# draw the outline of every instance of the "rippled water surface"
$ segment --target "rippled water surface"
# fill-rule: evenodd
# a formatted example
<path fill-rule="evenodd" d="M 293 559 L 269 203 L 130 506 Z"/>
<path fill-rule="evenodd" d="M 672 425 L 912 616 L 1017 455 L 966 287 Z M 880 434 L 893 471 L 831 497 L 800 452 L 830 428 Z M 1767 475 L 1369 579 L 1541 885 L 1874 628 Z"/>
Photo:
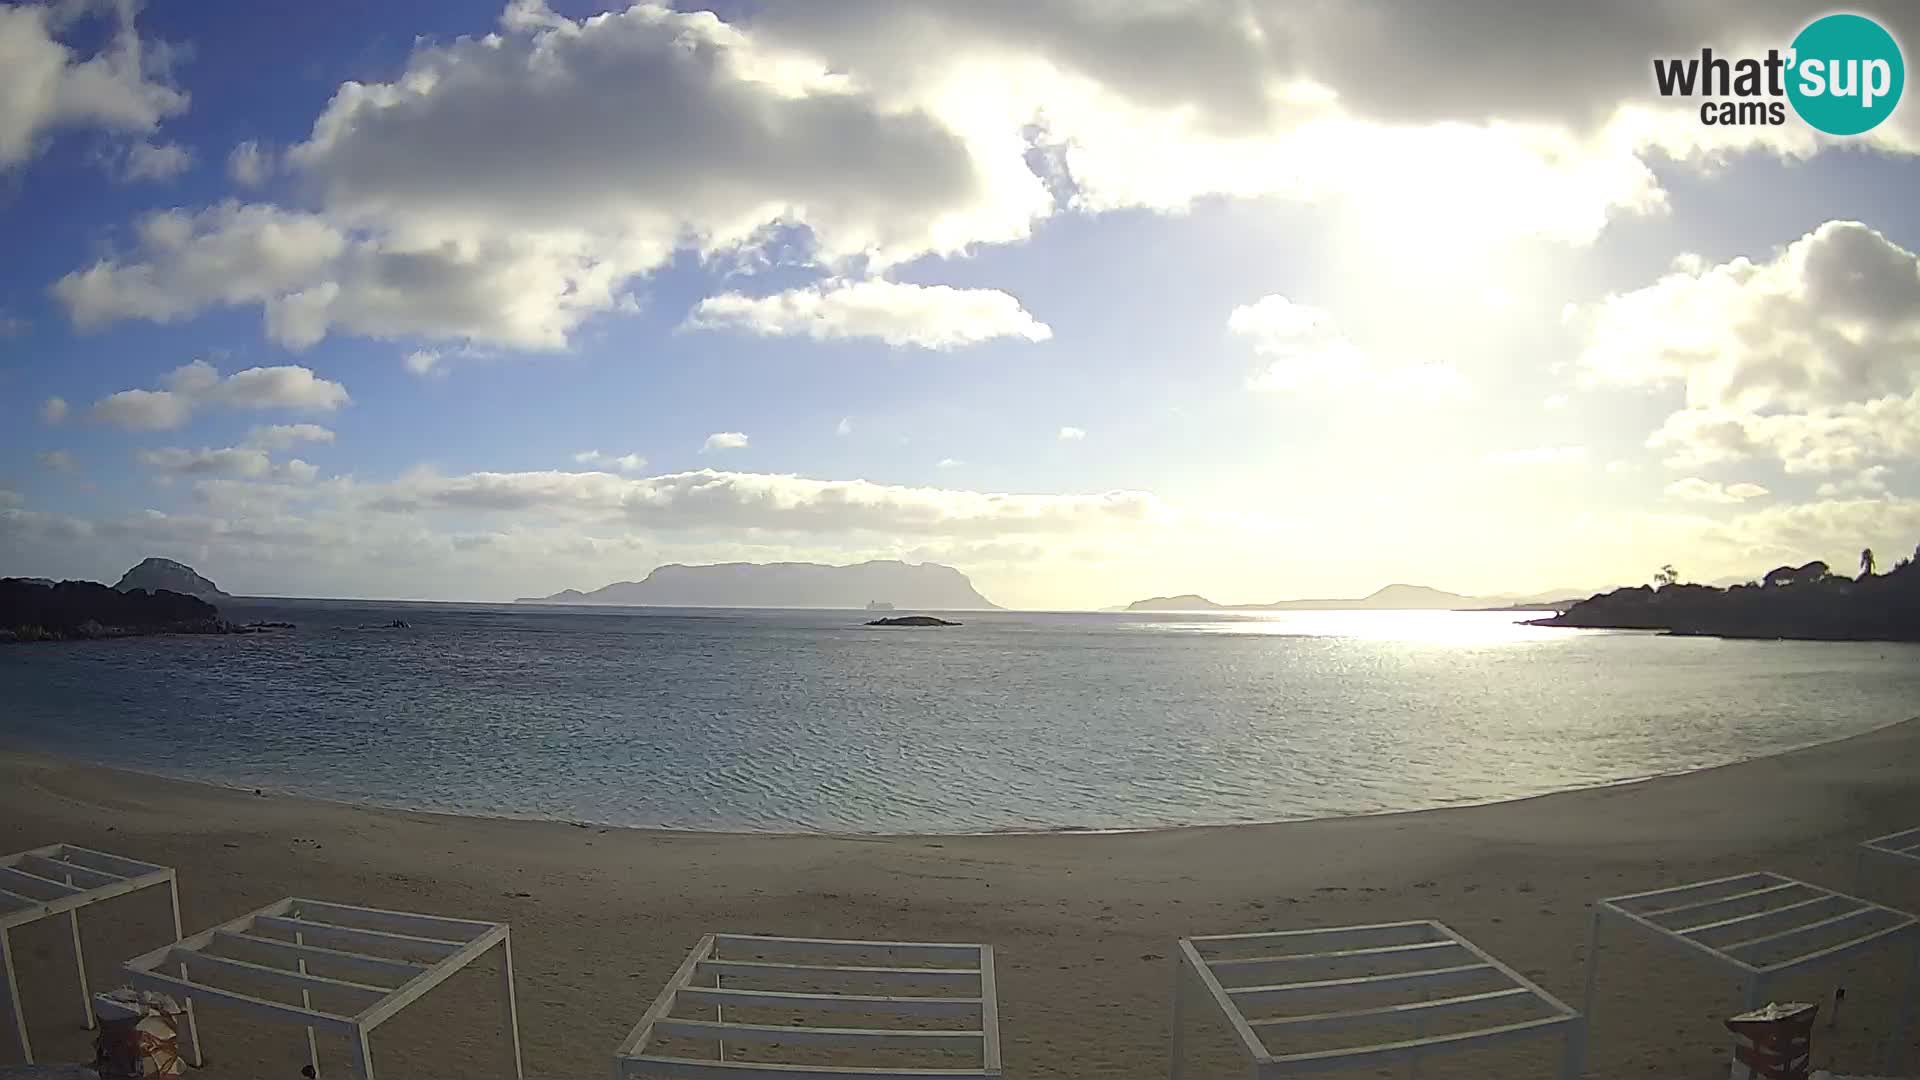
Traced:
<path fill-rule="evenodd" d="M 1147 827 L 1365 813 L 1500 799 L 1733 761 L 1864 731 L 1920 712 L 1920 648 L 1896 645 L 1729 641 L 1527 628 L 1504 613 L 1289 613 L 1257 618 L 1191 615 L 966 613 L 961 627 L 930 630 L 867 629 L 861 612 L 596 610 L 292 601 L 232 607 L 235 618 L 293 620 L 295 631 L 241 638 L 156 638 L 0 647 L 0 738 L 17 745 L 186 777 L 395 806 L 674 828 L 918 832 Z"/>

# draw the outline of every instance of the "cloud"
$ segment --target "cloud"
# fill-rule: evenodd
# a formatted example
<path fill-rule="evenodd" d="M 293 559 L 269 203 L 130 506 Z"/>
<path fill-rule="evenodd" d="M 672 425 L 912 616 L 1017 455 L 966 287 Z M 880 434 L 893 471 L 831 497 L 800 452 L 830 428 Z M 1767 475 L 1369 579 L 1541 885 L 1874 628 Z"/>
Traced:
<path fill-rule="evenodd" d="M 130 430 L 167 430 L 184 426 L 196 408 L 206 406 L 260 409 L 279 408 L 310 411 L 331 411 L 351 401 L 343 385 L 317 376 L 309 369 L 301 366 L 254 367 L 222 377 L 212 365 L 198 359 L 169 373 L 165 390 L 132 389 L 118 392 L 96 402 L 90 411 L 93 419 Z"/>
<path fill-rule="evenodd" d="M 1529 467 L 1571 467 L 1584 465 L 1589 457 L 1586 448 L 1581 446 L 1549 446 L 1488 453 L 1483 459 L 1489 464 L 1500 466 Z"/>
<path fill-rule="evenodd" d="M 1087 434 L 1085 430 L 1077 427 L 1067 426 L 1061 426 L 1057 433 L 1057 440 L 1062 442 L 1071 441 L 1081 441 L 1085 439 Z"/>
<path fill-rule="evenodd" d="M 64 422 L 69 413 L 69 406 L 63 397 L 54 396 L 47 399 L 43 402 L 39 414 L 42 422 L 50 426 L 56 426 Z"/>
<path fill-rule="evenodd" d="M 936 463 L 936 468 L 946 469 L 959 467 L 965 463 L 960 460 L 953 458 L 944 458 Z"/>
<path fill-rule="evenodd" d="M 31 322 L 23 318 L 11 315 L 4 308 L 0 308 L 0 338 L 9 338 L 22 336 L 28 332 L 32 326 Z"/>
<path fill-rule="evenodd" d="M 1840 498 L 1861 496 L 1872 497 L 1887 494 L 1891 469 L 1885 465 L 1875 465 L 1862 470 L 1854 476 L 1822 483 L 1815 493 L 1822 498 Z"/>
<path fill-rule="evenodd" d="M 851 434 L 853 430 L 853 426 L 850 417 L 842 417 L 836 425 L 835 430 L 836 434 L 840 436 L 847 436 Z"/>
<path fill-rule="evenodd" d="M 1012 295 L 998 290 L 915 285 L 872 279 L 857 281 L 834 281 L 757 298 L 729 292 L 700 301 L 686 322 L 689 328 L 708 330 L 735 329 L 763 336 L 804 336 L 817 340 L 872 338 L 893 346 L 945 350 L 1005 337 L 1037 342 L 1051 338 L 1051 328 L 1033 318 Z"/>
<path fill-rule="evenodd" d="M 1690 470 L 1766 457 L 1777 459 L 1790 474 L 1818 474 L 1857 470 L 1877 462 L 1920 460 L 1920 390 L 1903 397 L 1891 396 L 1799 413 L 1756 414 L 1727 409 L 1685 409 L 1671 414 L 1646 442 L 1650 448 L 1666 453 L 1665 462 L 1670 468 Z"/>
<path fill-rule="evenodd" d="M 784 475 L 701 470 L 640 478 L 623 478 L 600 472 L 477 473 L 448 477 L 419 472 L 386 485 L 358 490 L 355 495 L 367 508 L 389 513 L 448 511 L 562 515 L 569 519 L 673 529 L 720 527 L 825 532 L 869 530 L 909 533 L 956 533 L 1054 531 L 1144 523 L 1161 515 L 1161 503 L 1148 493 L 1116 491 L 1093 495 L 1028 495 L 886 485 L 863 480 L 823 480 Z"/>
<path fill-rule="evenodd" d="M 703 452 L 709 452 L 719 450 L 747 448 L 750 442 L 749 436 L 744 433 L 736 432 L 719 432 L 708 435 L 703 445 Z"/>
<path fill-rule="evenodd" d="M 297 349 L 330 333 L 484 343 L 523 350 L 565 349 L 588 318 L 635 309 L 634 284 L 686 252 L 705 259 L 781 253 L 841 280 L 1029 238 L 1036 223 L 1059 213 L 1181 212 L 1207 199 L 1290 199 L 1330 206 L 1352 227 L 1403 240 L 1407 257 L 1529 234 L 1587 244 L 1616 217 L 1665 208 L 1655 157 L 1697 167 L 1744 148 L 1808 157 L 1831 143 L 1800 127 L 1716 129 L 1653 95 L 1647 59 L 1722 41 L 1727 49 L 1786 42 L 1805 15 L 1778 0 L 1656 6 L 1621 19 L 1559 5 L 1550 12 L 1507 0 L 1461 15 L 1402 0 L 1371 0 L 1280 11 L 1212 1 L 1139 5 L 899 2 L 760 6 L 730 17 L 644 2 L 587 18 L 562 18 L 537 0 L 513 0 L 491 34 L 420 38 L 392 81 L 343 82 L 283 162 L 306 206 L 234 203 L 177 212 L 176 245 L 137 243 L 63 279 L 61 295 L 76 322 L 178 318 L 213 307 L 261 307 L 271 336 Z M 959 299 L 874 279 L 755 298 L 729 292 L 696 319 L 765 332 L 872 338 L 937 349 L 973 340 L 951 314 Z M 1032 338 L 1046 327 L 995 290 L 953 290 L 991 308 L 998 334 Z M 1898 117 L 1858 144 L 1893 153 L 1920 149 L 1920 122 Z M 1566 63 L 1547 88 L 1525 58 L 1552 52 Z M 269 249 L 258 236 L 269 225 L 302 242 Z M 1915 40 L 1920 22 L 1902 13 L 1887 18 Z M 894 290 L 878 304 L 854 290 Z"/>
<path fill-rule="evenodd" d="M 1769 494 L 1768 489 L 1757 484 L 1746 482 L 1724 485 L 1695 477 L 1689 477 L 1669 483 L 1663 490 L 1667 497 L 1690 502 L 1724 505 L 1736 505 L 1752 499 L 1764 497 Z"/>
<path fill-rule="evenodd" d="M 163 118 L 186 111 L 189 96 L 170 84 L 167 73 L 170 52 L 165 46 L 142 40 L 134 24 L 136 3 L 0 4 L 0 172 L 17 167 L 37 156 L 50 134 L 61 129 L 96 128 L 119 134 L 142 135 L 154 133 Z M 85 57 L 63 39 L 85 30 L 79 17 L 97 6 L 111 24 L 104 44 L 96 53 Z"/>
<path fill-rule="evenodd" d="M 241 187 L 252 188 L 262 185 L 269 179 L 275 168 L 274 156 L 254 140 L 247 140 L 236 144 L 228 156 L 227 171 L 230 180 Z"/>
<path fill-rule="evenodd" d="M 1920 387 L 1920 258 L 1859 222 L 1833 221 L 1822 225 L 1762 262 L 1741 258 L 1714 265 L 1689 257 L 1652 285 L 1610 297 L 1575 314 L 1588 339 L 1579 360 L 1590 382 L 1630 385 L 1682 384 L 1689 407 L 1757 411 L 1773 408 L 1801 411 L 1894 394 L 1904 395 Z"/>
<path fill-rule="evenodd" d="M 1571 402 L 1568 394 L 1553 394 L 1543 400 L 1542 407 L 1547 411 L 1558 411 L 1563 409 Z"/>
<path fill-rule="evenodd" d="M 1268 366 L 1247 380 L 1248 389 L 1263 392 L 1282 392 L 1337 388 L 1400 395 L 1418 395 L 1429 399 L 1465 396 L 1469 387 L 1464 377 L 1452 365 L 1443 363 L 1380 364 L 1339 331 L 1330 312 L 1271 293 L 1251 304 L 1234 307 L 1226 323 L 1230 332 L 1251 342 L 1256 354 L 1270 359 Z"/>
<path fill-rule="evenodd" d="M 191 168 L 194 159 L 190 149 L 178 143 L 164 143 L 138 142 L 128 148 L 120 175 L 124 181 L 166 181 L 174 178 Z"/>
<path fill-rule="evenodd" d="M 403 362 L 405 369 L 414 375 L 425 376 L 435 372 L 443 354 L 437 351 L 421 349 L 412 351 L 405 356 Z"/>
<path fill-rule="evenodd" d="M 308 423 L 256 426 L 251 429 L 247 442 L 248 446 L 271 450 L 284 450 L 303 442 L 330 443 L 335 442 L 335 433 L 330 429 L 320 425 Z"/>
<path fill-rule="evenodd" d="M 620 472 L 635 473 L 644 469 L 648 460 L 639 454 L 611 455 L 603 454 L 597 450 L 588 450 L 573 455 L 573 461 L 582 464 L 604 464 Z"/>
<path fill-rule="evenodd" d="M 317 474 L 317 468 L 299 459 L 290 459 L 281 463 L 273 462 L 266 450 L 256 447 L 228 447 L 195 449 L 173 448 L 137 451 L 134 458 L 142 466 L 160 473 L 187 477 L 221 477 L 247 479 L 282 479 L 303 482 L 312 480 Z"/>
<path fill-rule="evenodd" d="M 37 454 L 36 459 L 43 467 L 56 472 L 74 472 L 78 467 L 76 461 L 69 451 L 61 450 L 52 450 Z"/>

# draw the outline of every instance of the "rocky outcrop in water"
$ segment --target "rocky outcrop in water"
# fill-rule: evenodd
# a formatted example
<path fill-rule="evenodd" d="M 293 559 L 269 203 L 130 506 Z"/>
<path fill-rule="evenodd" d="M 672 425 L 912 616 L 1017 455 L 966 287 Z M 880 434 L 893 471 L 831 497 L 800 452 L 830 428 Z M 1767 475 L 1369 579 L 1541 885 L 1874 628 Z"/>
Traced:
<path fill-rule="evenodd" d="M 900 616 L 873 620 L 866 623 L 867 626 L 890 627 L 946 627 L 963 625 L 961 623 L 930 616 Z"/>
<path fill-rule="evenodd" d="M 49 586 L 22 579 L 0 579 L 0 640 L 23 641 L 80 639 L 162 633 L 230 633 L 238 629 L 220 617 L 218 608 L 196 597 L 170 591 L 120 590 L 94 582 L 68 581 Z"/>

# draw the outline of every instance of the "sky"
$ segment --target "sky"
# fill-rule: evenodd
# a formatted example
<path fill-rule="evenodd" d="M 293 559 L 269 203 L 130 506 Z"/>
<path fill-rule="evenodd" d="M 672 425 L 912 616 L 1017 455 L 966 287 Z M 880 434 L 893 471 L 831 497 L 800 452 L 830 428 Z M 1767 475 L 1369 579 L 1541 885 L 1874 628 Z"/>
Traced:
<path fill-rule="evenodd" d="M 1226 603 L 1359 594 L 1399 581 L 1479 594 L 1579 591 L 1644 582 L 1669 563 L 1688 581 L 1745 578 L 1818 557 L 1849 570 L 1868 546 L 1887 564 L 1920 539 L 1920 106 L 1908 101 L 1867 134 L 1829 137 L 1804 124 L 1704 126 L 1697 102 L 1657 96 L 1653 59 L 1782 49 L 1823 8 L 1777 0 L 1667 0 L 1624 7 L 1493 0 L 1257 3 L 1250 0 L 836 0 L 805 4 L 387 3 L 0 3 L 0 574 L 110 580 L 148 554 L 177 558 L 237 594 L 497 600 L 637 578 L 667 562 L 902 559 L 953 564 L 1000 605 L 1068 610 L 1193 591 Z M 1859 6 L 1904 41 L 1920 41 L 1916 8 Z"/>

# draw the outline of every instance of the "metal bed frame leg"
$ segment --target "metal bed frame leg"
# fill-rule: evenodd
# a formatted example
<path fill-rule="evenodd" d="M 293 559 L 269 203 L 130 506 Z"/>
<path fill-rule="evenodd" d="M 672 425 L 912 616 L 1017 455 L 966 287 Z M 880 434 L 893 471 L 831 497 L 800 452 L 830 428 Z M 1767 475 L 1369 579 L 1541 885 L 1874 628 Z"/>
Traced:
<path fill-rule="evenodd" d="M 1169 1080 L 1181 1080 L 1183 1071 L 1184 1017 L 1185 993 L 1184 960 L 1177 946 L 1171 952 L 1173 975 L 1171 1014 L 1170 1066 L 1169 1071 Z"/>
<path fill-rule="evenodd" d="M 1598 958 L 1598 950 L 1601 928 L 1601 913 L 1596 909 L 1590 921 L 1586 955 L 1586 967 L 1582 1013 L 1589 1025 L 1594 1012 Z"/>
<path fill-rule="evenodd" d="M 356 1025 L 349 1037 L 352 1048 L 352 1063 L 353 1073 L 357 1080 L 375 1080 L 367 1029 Z"/>
<path fill-rule="evenodd" d="M 18 989 L 9 931 L 0 928 L 0 968 L 4 968 L 4 986 L 7 1007 L 13 1018 L 14 1033 L 22 1052 L 24 1063 L 30 1065 L 35 1064 L 25 1019 L 23 1004 Z"/>
<path fill-rule="evenodd" d="M 189 1048 L 191 1052 L 190 1063 L 197 1068 L 203 1068 L 206 1064 L 202 1049 L 191 997 L 187 996 L 182 1003 Z M 173 926 L 174 940 L 176 944 L 183 940 L 180 909 L 176 877 L 168 877 L 168 884 Z M 180 977 L 184 980 L 188 975 L 186 966 L 183 962 L 179 968 Z"/>
<path fill-rule="evenodd" d="M 512 1074 L 516 1080 L 524 1080 L 522 1056 L 517 1019 L 517 1005 L 514 984 L 510 931 L 501 938 L 503 971 L 502 978 L 506 1019 L 512 1054 Z"/>
<path fill-rule="evenodd" d="M 1584 1070 L 1587 1020 L 1583 1014 L 1569 1026 L 1565 1039 L 1563 1060 L 1560 1075 L 1562 1080 L 1579 1080 Z"/>
<path fill-rule="evenodd" d="M 310 1026 L 305 1029 L 309 1060 L 309 1065 L 315 1078 L 320 1075 L 320 1068 L 317 1054 L 316 1031 Z M 301 993 L 302 1008 L 311 1009 L 311 995 L 309 990 L 302 988 Z M 297 962 L 297 971 L 303 975 L 308 973 L 306 960 L 302 957 Z M 294 937 L 296 945 L 304 946 L 304 933 L 296 931 Z"/>
<path fill-rule="evenodd" d="M 86 1030 L 92 1031 L 98 1026 L 91 1000 L 91 994 L 88 982 L 77 912 L 77 908 L 66 912 L 74 954 L 78 982 L 83 1005 L 83 1012 Z M 68 872 L 62 875 L 63 882 L 69 886 L 75 886 L 72 873 Z"/>

